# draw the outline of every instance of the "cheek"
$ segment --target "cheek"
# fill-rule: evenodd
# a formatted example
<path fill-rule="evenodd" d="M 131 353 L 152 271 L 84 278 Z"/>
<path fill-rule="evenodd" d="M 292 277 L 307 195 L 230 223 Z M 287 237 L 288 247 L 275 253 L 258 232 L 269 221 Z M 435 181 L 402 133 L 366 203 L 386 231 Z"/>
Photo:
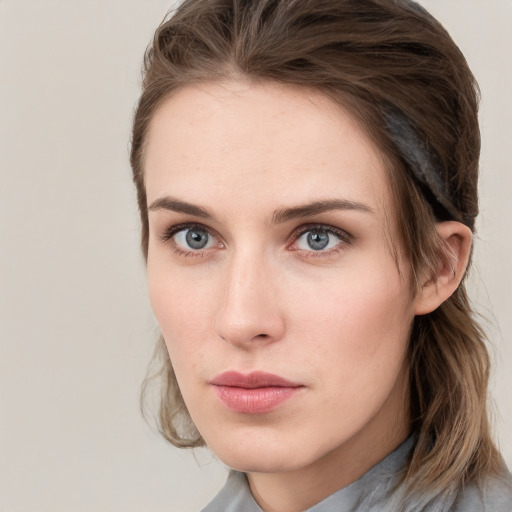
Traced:
<path fill-rule="evenodd" d="M 321 294 L 305 290 L 300 294 L 295 294 L 295 336 L 310 347 L 308 356 L 310 365 L 312 359 L 316 359 L 316 365 L 326 368 L 325 376 L 355 390 L 365 383 L 377 385 L 379 380 L 392 380 L 400 371 L 406 352 L 410 328 L 413 318 L 412 299 L 406 283 L 402 281 L 394 267 L 384 269 L 379 266 L 365 268 L 365 272 L 345 272 L 339 279 L 331 278 Z"/>
<path fill-rule="evenodd" d="M 212 289 L 205 284 L 204 280 L 190 279 L 186 271 L 173 270 L 167 265 L 158 261 L 156 256 L 153 260 L 148 256 L 147 276 L 150 302 L 155 316 L 165 340 L 172 360 L 183 360 L 187 365 L 186 353 L 197 353 L 198 344 L 205 336 L 205 332 L 213 325 L 211 308 L 212 302 Z M 198 286 L 198 280 L 202 285 Z"/>

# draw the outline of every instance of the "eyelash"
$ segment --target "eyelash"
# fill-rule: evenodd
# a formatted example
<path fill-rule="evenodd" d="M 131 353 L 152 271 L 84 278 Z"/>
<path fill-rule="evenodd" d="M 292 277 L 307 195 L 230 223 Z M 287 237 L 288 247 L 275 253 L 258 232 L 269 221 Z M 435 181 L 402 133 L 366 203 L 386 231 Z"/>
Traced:
<path fill-rule="evenodd" d="M 310 224 L 303 225 L 291 233 L 292 242 L 286 246 L 289 247 L 296 243 L 304 234 L 314 230 L 320 230 L 337 237 L 341 241 L 333 248 L 326 251 L 319 250 L 319 251 L 300 249 L 293 249 L 294 251 L 301 252 L 306 257 L 328 257 L 337 254 L 343 250 L 343 246 L 350 245 L 353 241 L 353 236 L 347 232 L 329 225 L 321 224 Z M 173 237 L 180 232 L 187 229 L 192 230 L 196 229 L 207 232 L 209 236 L 219 239 L 220 237 L 212 230 L 204 225 L 196 223 L 182 223 L 168 228 L 161 237 L 162 242 L 171 245 L 172 249 L 178 256 L 185 257 L 197 257 L 204 258 L 207 254 L 207 250 L 194 250 L 187 251 L 182 249 L 173 241 Z"/>
<path fill-rule="evenodd" d="M 207 226 L 196 223 L 183 223 L 176 225 L 170 227 L 166 230 L 161 238 L 162 242 L 171 245 L 172 250 L 179 256 L 186 257 L 205 257 L 207 251 L 204 250 L 188 251 L 182 249 L 173 241 L 173 237 L 181 231 L 188 229 L 189 230 L 197 229 L 198 230 L 205 231 L 210 236 L 216 238 L 221 238 Z"/>
<path fill-rule="evenodd" d="M 329 225 L 321 224 L 310 224 L 301 226 L 291 234 L 293 241 L 287 246 L 289 247 L 297 242 L 300 238 L 302 236 L 310 231 L 319 230 L 337 237 L 340 241 L 337 245 L 329 250 L 325 251 L 320 250 L 318 251 L 311 250 L 295 249 L 295 251 L 303 253 L 303 256 L 308 258 L 327 257 L 335 255 L 342 251 L 345 247 L 353 242 L 353 236 L 347 232 Z"/>

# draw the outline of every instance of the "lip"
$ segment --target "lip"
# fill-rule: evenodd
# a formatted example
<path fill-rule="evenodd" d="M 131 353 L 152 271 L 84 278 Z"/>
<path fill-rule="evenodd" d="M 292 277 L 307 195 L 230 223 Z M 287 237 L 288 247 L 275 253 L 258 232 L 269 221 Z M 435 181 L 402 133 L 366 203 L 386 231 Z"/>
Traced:
<path fill-rule="evenodd" d="M 221 401 L 231 410 L 239 413 L 250 414 L 261 414 L 273 411 L 282 404 L 296 395 L 304 386 L 273 374 L 258 371 L 245 374 L 233 371 L 229 371 L 219 375 L 210 382 Z"/>

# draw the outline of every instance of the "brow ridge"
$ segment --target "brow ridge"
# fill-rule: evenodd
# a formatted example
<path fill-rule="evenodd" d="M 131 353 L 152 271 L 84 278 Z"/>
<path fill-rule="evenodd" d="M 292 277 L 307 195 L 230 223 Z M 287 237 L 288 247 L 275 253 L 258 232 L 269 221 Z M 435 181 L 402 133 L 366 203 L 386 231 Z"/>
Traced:
<path fill-rule="evenodd" d="M 149 211 L 166 210 L 188 214 L 206 219 L 213 219 L 214 215 L 209 209 L 167 196 L 156 199 L 148 208 Z"/>
<path fill-rule="evenodd" d="M 358 202 L 342 199 L 328 199 L 288 208 L 280 208 L 274 212 L 271 220 L 273 224 L 279 224 L 293 220 L 312 216 L 334 210 L 345 210 L 358 211 L 364 213 L 374 213 L 373 209 L 367 205 Z"/>
<path fill-rule="evenodd" d="M 375 211 L 370 207 L 362 203 L 343 199 L 326 199 L 292 207 L 285 207 L 275 210 L 271 218 L 271 224 L 281 224 L 293 220 L 309 217 L 334 210 L 341 210 L 358 211 L 364 213 L 372 213 Z M 209 209 L 167 196 L 156 199 L 148 208 L 149 211 L 166 210 L 187 214 L 206 219 L 215 219 L 214 215 Z"/>

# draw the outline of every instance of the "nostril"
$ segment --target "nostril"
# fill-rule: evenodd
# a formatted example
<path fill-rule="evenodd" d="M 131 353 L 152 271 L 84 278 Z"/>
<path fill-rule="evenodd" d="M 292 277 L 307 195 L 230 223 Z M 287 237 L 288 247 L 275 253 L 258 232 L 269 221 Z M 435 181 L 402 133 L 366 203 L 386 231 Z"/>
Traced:
<path fill-rule="evenodd" d="M 253 340 L 264 340 L 269 338 L 270 336 L 267 334 L 262 333 L 262 334 L 255 335 L 252 339 Z"/>

